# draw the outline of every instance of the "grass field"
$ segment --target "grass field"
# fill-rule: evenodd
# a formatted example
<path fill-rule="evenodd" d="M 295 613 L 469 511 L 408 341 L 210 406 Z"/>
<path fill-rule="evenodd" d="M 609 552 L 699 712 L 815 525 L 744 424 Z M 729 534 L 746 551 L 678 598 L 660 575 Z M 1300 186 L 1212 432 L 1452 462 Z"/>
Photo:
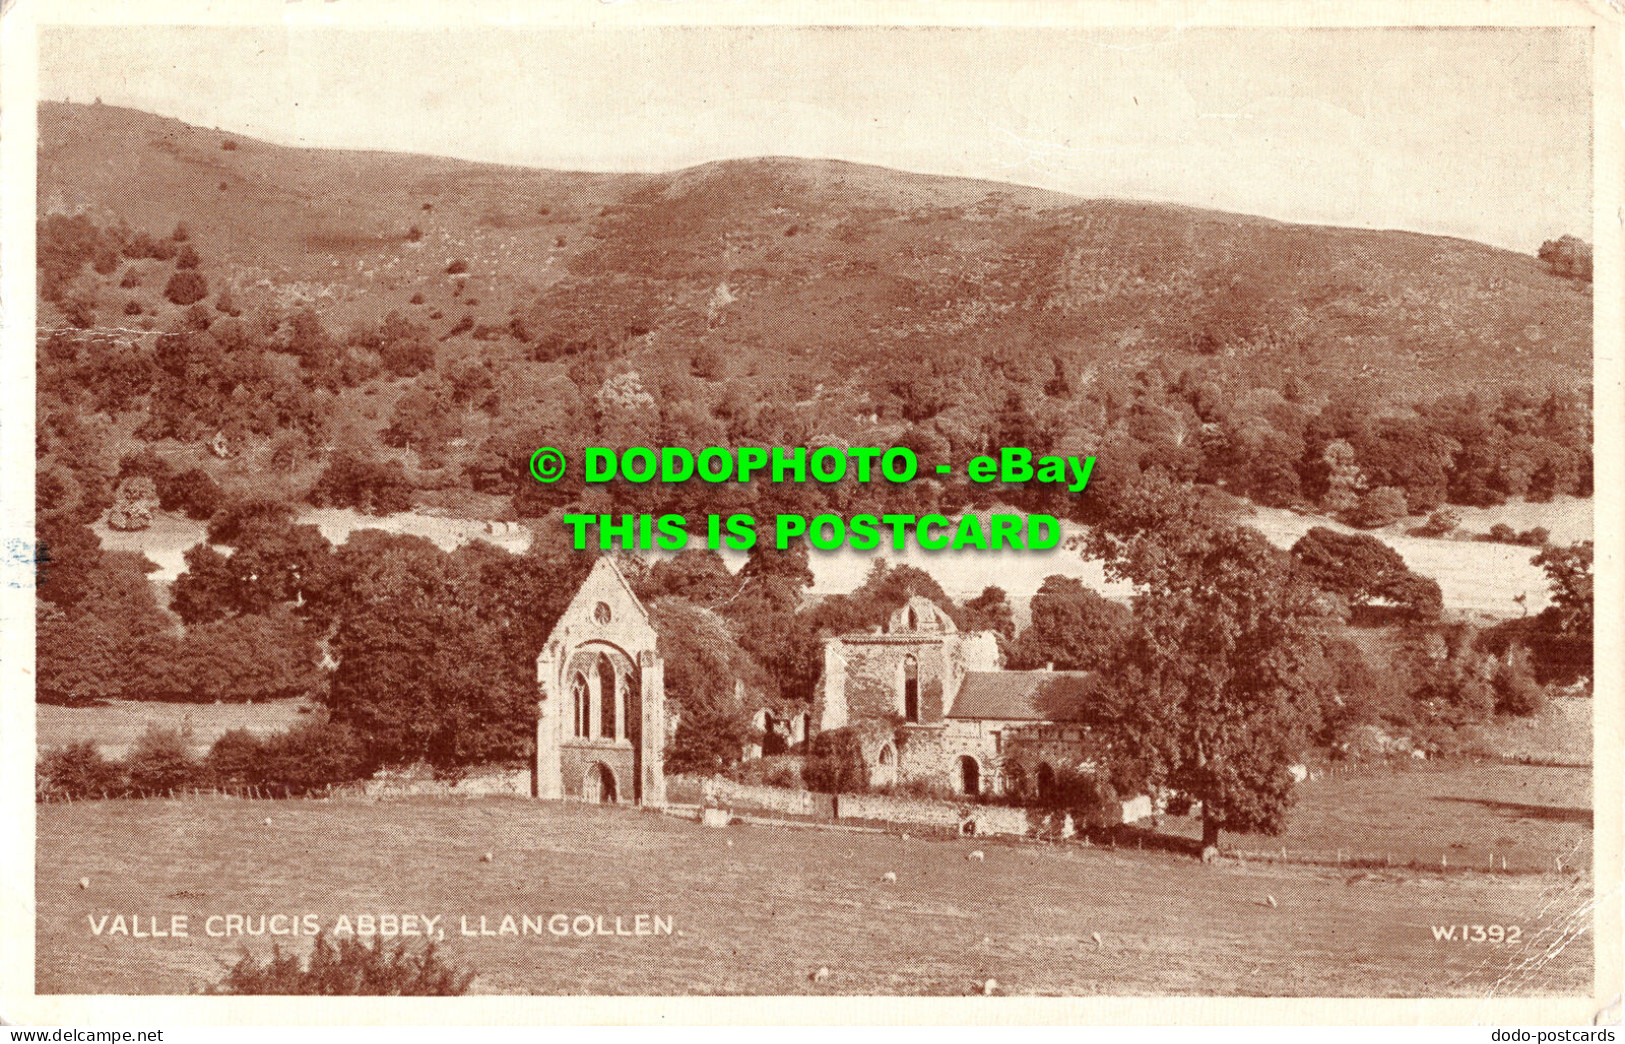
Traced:
<path fill-rule="evenodd" d="M 188 742 L 195 752 L 203 753 L 226 731 L 242 728 L 261 735 L 283 731 L 308 718 L 300 709 L 310 706 L 301 700 L 282 700 L 253 704 L 194 704 L 124 701 L 111 701 L 86 707 L 70 707 L 36 704 L 37 749 L 41 752 L 85 739 L 95 739 L 104 755 L 119 759 L 150 725 L 181 731 L 189 722 L 192 732 Z"/>
<path fill-rule="evenodd" d="M 1591 987 L 1590 868 L 1505 875 L 1345 869 L 1228 861 L 1212 865 L 1165 853 L 742 826 L 719 830 L 649 812 L 515 799 L 268 802 L 205 799 L 40 806 L 37 862 L 37 987 L 41 992 L 156 993 L 196 991 L 239 954 L 243 939 L 206 939 L 201 928 L 210 914 L 316 914 L 324 925 L 363 913 L 440 915 L 452 958 L 479 971 L 474 990 L 492 993 L 709 994 L 959 994 L 991 977 L 1011 993 L 1427 996 L 1580 993 Z M 1576 770 L 1470 765 L 1457 769 L 1325 778 L 1306 788 L 1288 846 L 1314 836 L 1317 847 L 1345 834 L 1371 843 L 1444 845 L 1494 843 L 1538 861 L 1591 835 Z M 671 917 L 675 935 L 631 938 L 460 937 L 458 919 L 554 914 Z M 94 936 L 89 919 L 118 913 L 144 917 L 187 913 L 194 934 L 185 940 Z M 1518 925 L 1517 945 L 1435 941 L 1430 925 Z M 832 974 L 816 984 L 808 976 L 822 966 Z"/>

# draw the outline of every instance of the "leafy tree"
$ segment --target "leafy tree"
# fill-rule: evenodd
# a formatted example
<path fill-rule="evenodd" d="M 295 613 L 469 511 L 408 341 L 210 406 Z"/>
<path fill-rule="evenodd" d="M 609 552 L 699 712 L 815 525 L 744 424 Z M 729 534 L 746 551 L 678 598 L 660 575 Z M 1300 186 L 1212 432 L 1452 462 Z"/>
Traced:
<path fill-rule="evenodd" d="M 205 298 L 208 294 L 208 283 L 204 276 L 192 268 L 174 272 L 166 285 L 164 295 L 171 303 L 181 306 L 191 305 Z"/>
<path fill-rule="evenodd" d="M 307 626 L 286 608 L 271 613 L 241 615 L 191 626 L 181 635 L 166 633 L 149 638 L 138 647 L 132 668 L 136 689 L 126 694 L 139 698 L 189 702 L 223 702 L 264 701 L 314 695 L 323 681 L 316 639 Z"/>
<path fill-rule="evenodd" d="M 223 495 L 219 486 L 208 473 L 199 468 L 190 468 L 160 483 L 158 489 L 160 507 L 167 511 L 178 512 L 196 520 L 209 520 L 221 507 Z"/>
<path fill-rule="evenodd" d="M 978 596 L 965 602 L 962 608 L 962 616 L 967 630 L 993 630 L 1008 639 L 1015 637 L 1016 627 L 1013 612 L 1004 590 L 996 586 L 986 586 Z"/>
<path fill-rule="evenodd" d="M 1547 264 L 1554 274 L 1588 283 L 1592 281 L 1593 249 L 1591 244 L 1572 235 L 1563 235 L 1557 239 L 1543 242 L 1537 254 L 1538 258 Z"/>
<path fill-rule="evenodd" d="M 1555 630 L 1566 636 L 1582 638 L 1589 643 L 1593 632 L 1593 541 L 1587 541 L 1566 547 L 1548 547 L 1534 558 L 1533 562 L 1544 570 L 1551 586 L 1552 607 L 1548 610 Z"/>
<path fill-rule="evenodd" d="M 200 766 L 177 731 L 149 725 L 148 729 L 135 743 L 126 759 L 126 764 L 130 785 L 135 789 L 155 793 L 197 784 L 200 780 Z"/>
<path fill-rule="evenodd" d="M 371 461 L 349 452 L 342 451 L 335 454 L 306 498 L 316 507 L 351 507 L 368 514 L 390 514 L 410 509 L 415 488 L 397 461 Z"/>
<path fill-rule="evenodd" d="M 1122 643 L 1109 674 L 1117 682 L 1081 708 L 1111 746 L 1112 773 L 1119 792 L 1149 785 L 1170 787 L 1203 803 L 1203 846 L 1216 844 L 1220 830 L 1280 833 L 1293 800 L 1290 768 L 1317 726 L 1323 695 L 1304 669 L 1316 646 L 1305 589 L 1294 578 L 1289 560 L 1253 529 L 1213 524 L 1187 490 L 1153 477 L 1129 492 L 1105 523 L 1091 534 L 1090 551 L 1107 561 L 1108 576 L 1137 584 L 1133 629 Z"/>
<path fill-rule="evenodd" d="M 124 766 L 103 756 L 94 740 L 83 740 L 49 751 L 39 760 L 37 775 L 41 789 L 51 797 L 65 797 L 82 800 L 103 797 L 115 797 L 124 793 L 126 776 Z"/>
<path fill-rule="evenodd" d="M 1348 523 L 1359 528 L 1379 528 L 1390 524 L 1406 516 L 1409 512 L 1404 491 L 1393 486 L 1384 486 L 1369 491 L 1361 499 L 1358 506 L 1346 516 Z"/>
<path fill-rule="evenodd" d="M 234 533 L 236 546 L 228 556 L 209 544 L 199 544 L 185 552 L 186 570 L 173 582 L 170 605 L 186 625 L 222 619 L 238 613 L 262 613 L 282 603 L 301 602 L 327 566 L 331 547 L 315 525 L 291 525 L 280 514 L 236 522 L 218 517 L 211 525 L 211 538 L 223 531 Z"/>
<path fill-rule="evenodd" d="M 1010 667 L 1017 669 L 1038 669 L 1050 664 L 1061 670 L 1093 670 L 1110 661 L 1115 643 L 1129 630 L 1131 613 L 1122 606 L 1107 600 L 1077 579 L 1057 575 L 1046 578 L 1030 603 L 1031 624 L 1009 649 Z"/>
<path fill-rule="evenodd" d="M 1345 598 L 1352 605 L 1364 605 L 1381 598 L 1403 606 L 1415 617 L 1425 619 L 1436 618 L 1442 609 L 1442 596 L 1436 582 L 1412 573 L 1398 552 L 1375 537 L 1365 534 L 1343 534 L 1325 527 L 1314 527 L 1292 547 L 1291 553 L 1295 569 L 1303 579 L 1321 590 Z"/>
<path fill-rule="evenodd" d="M 868 767 L 864 759 L 861 738 L 854 728 L 846 727 L 818 733 L 812 740 L 803 770 L 803 778 L 808 788 L 817 792 L 833 794 L 862 794 L 869 789 Z"/>

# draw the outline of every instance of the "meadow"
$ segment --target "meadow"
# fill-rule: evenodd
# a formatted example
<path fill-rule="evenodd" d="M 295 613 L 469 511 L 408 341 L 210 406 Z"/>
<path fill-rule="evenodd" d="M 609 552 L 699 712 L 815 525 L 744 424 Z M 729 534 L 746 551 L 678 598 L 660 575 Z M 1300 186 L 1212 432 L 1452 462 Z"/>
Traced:
<path fill-rule="evenodd" d="M 322 925 L 362 914 L 440 915 L 451 959 L 477 970 L 475 992 L 567 994 L 965 994 L 996 978 L 1001 992 L 1044 995 L 1453 996 L 1581 994 L 1591 983 L 1589 812 L 1584 771 L 1468 763 L 1414 771 L 1326 776 L 1305 786 L 1287 846 L 1466 846 L 1451 872 L 1304 865 L 1243 858 L 1208 865 L 1168 852 L 742 825 L 719 830 L 651 811 L 503 798 L 279 801 L 212 799 L 91 802 L 38 808 L 36 988 L 45 993 L 183 993 L 201 990 L 247 947 L 266 953 L 270 938 L 206 938 L 209 915 L 315 914 Z M 633 925 L 638 914 L 671 918 L 671 936 L 462 936 L 457 925 L 559 913 Z M 116 916 L 189 916 L 188 939 L 93 935 L 91 920 Z M 1517 944 L 1435 941 L 1432 925 L 1518 925 Z M 1489 846 L 1512 853 L 1515 874 L 1462 869 Z M 1226 837 L 1243 849 L 1260 839 Z"/>

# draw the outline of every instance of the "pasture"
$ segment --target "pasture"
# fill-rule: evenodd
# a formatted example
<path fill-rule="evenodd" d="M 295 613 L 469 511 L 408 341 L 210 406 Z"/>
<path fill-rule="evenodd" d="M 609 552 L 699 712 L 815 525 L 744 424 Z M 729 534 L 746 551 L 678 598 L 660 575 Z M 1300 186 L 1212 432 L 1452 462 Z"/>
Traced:
<path fill-rule="evenodd" d="M 68 707 L 36 703 L 36 742 L 38 751 L 42 752 L 84 739 L 96 740 L 104 756 L 120 759 L 150 726 L 181 731 L 193 751 L 202 755 L 225 732 L 241 728 L 262 736 L 286 730 L 308 719 L 313 706 L 302 700 L 279 700 L 259 703 L 204 704 L 139 701 L 108 701 L 84 707 Z"/>
<path fill-rule="evenodd" d="M 328 927 L 341 915 L 408 913 L 441 917 L 451 958 L 478 971 L 475 992 L 566 994 L 961 994 L 994 977 L 1003 992 L 1047 995 L 1454 996 L 1579 994 L 1591 988 L 1590 863 L 1576 859 L 1567 871 L 1512 874 L 1340 868 L 1229 860 L 1210 865 L 1168 853 L 741 825 L 719 830 L 649 811 L 508 799 L 417 799 L 260 802 L 217 799 L 94 802 L 38 808 L 36 976 L 41 993 L 167 993 L 195 991 L 216 979 L 244 945 L 268 952 L 271 938 L 207 938 L 209 915 L 313 914 Z M 1578 770 L 1470 765 L 1325 778 L 1305 787 L 1288 846 L 1307 840 L 1328 848 L 1343 835 L 1370 844 L 1499 845 L 1539 864 L 1579 840 L 1589 852 L 1589 805 Z M 460 917 L 496 931 L 503 918 L 561 914 L 633 925 L 640 914 L 672 919 L 671 936 L 461 936 Z M 94 935 L 90 919 L 121 913 L 127 917 L 189 916 L 187 939 Z M 1516 944 L 1435 940 L 1432 925 L 1518 925 Z M 1226 836 L 1239 848 L 1259 840 Z"/>

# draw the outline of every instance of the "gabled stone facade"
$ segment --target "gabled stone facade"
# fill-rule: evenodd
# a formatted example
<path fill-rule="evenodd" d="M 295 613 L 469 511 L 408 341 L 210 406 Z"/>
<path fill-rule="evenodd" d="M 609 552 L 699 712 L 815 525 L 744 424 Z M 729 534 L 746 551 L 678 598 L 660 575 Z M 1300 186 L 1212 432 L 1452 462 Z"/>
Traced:
<path fill-rule="evenodd" d="M 537 659 L 538 715 L 533 795 L 551 800 L 568 797 L 598 802 L 661 805 L 665 803 L 663 752 L 666 739 L 663 661 L 658 652 L 656 632 L 646 611 L 612 560 L 603 556 L 597 563 L 557 622 Z"/>

